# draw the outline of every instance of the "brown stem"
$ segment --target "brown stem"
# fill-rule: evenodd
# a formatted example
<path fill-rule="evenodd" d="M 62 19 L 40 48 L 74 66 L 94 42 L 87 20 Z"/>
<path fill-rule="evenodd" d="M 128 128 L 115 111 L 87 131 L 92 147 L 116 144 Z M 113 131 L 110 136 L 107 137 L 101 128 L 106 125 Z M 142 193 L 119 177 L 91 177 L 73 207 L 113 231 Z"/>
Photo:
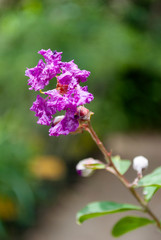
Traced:
<path fill-rule="evenodd" d="M 90 123 L 84 128 L 89 132 L 92 138 L 96 143 L 98 147 L 103 154 L 105 159 L 114 170 L 114 173 L 124 185 L 131 193 L 143 208 L 146 213 L 150 215 L 153 220 L 155 221 L 158 228 L 161 229 L 161 225 L 158 219 L 150 209 L 147 204 L 139 195 L 124 176 L 119 172 L 112 161 L 111 156 L 111 152 L 108 152 L 101 141 L 100 140 L 92 127 Z"/>
<path fill-rule="evenodd" d="M 90 123 L 89 124 L 87 128 L 86 126 L 86 129 L 90 134 L 93 139 L 96 143 L 100 150 L 103 154 L 105 158 L 105 160 L 109 163 L 109 167 L 110 166 L 115 170 L 115 174 L 126 187 L 129 187 L 129 183 L 130 184 L 124 176 L 120 174 L 120 173 L 117 169 L 112 161 L 111 156 L 111 152 L 108 152 L 101 141 L 100 140 L 92 127 Z"/>
<path fill-rule="evenodd" d="M 156 223 L 158 228 L 161 229 L 161 225 L 158 219 L 153 213 L 150 209 L 146 202 L 140 197 L 133 187 L 130 187 L 129 189 L 130 191 L 140 204 L 144 209 L 146 213 L 147 212 Z"/>
<path fill-rule="evenodd" d="M 88 124 L 90 125 L 87 125 L 86 129 L 90 134 L 93 139 L 96 143 L 98 147 L 103 154 L 105 159 L 107 162 L 107 163 L 111 163 L 109 157 L 111 153 L 108 152 L 101 141 L 100 140 L 95 132 L 92 127 L 90 123 Z"/>

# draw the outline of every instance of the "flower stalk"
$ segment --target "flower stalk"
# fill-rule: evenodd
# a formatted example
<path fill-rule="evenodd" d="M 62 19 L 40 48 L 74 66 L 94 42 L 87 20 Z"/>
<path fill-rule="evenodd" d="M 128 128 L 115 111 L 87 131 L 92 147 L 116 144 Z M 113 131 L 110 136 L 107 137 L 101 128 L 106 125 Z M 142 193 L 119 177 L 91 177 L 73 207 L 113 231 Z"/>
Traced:
<path fill-rule="evenodd" d="M 86 126 L 85 130 L 89 132 L 92 138 L 96 143 L 98 147 L 104 156 L 105 160 L 106 160 L 110 167 L 112 167 L 114 171 L 109 171 L 113 173 L 123 184 L 131 193 L 137 201 L 142 207 L 145 213 L 146 212 L 156 223 L 157 227 L 161 230 L 161 225 L 159 220 L 151 210 L 146 202 L 141 197 L 136 191 L 133 186 L 125 177 L 125 176 L 120 173 L 117 169 L 112 161 L 111 154 L 111 152 L 108 152 L 105 147 L 101 141 L 98 137 L 93 128 L 90 122 L 89 120 L 89 124 Z M 107 170 L 108 172 L 108 167 Z"/>
<path fill-rule="evenodd" d="M 35 112 L 35 116 L 38 118 L 37 122 L 38 124 L 50 126 L 49 131 L 49 136 L 55 136 L 82 133 L 84 129 L 89 132 L 91 136 L 104 156 L 106 164 L 91 158 L 85 159 L 77 164 L 77 172 L 83 176 L 89 176 L 95 169 L 90 168 L 90 165 L 99 165 L 100 169 L 105 169 L 115 175 L 132 194 L 141 206 L 143 211 L 147 213 L 154 221 L 159 229 L 161 229 L 161 225 L 158 219 L 150 209 L 147 203 L 137 192 L 134 188 L 142 177 L 142 172 L 148 165 L 148 160 L 142 156 L 136 157 L 133 161 L 133 167 L 136 172 L 137 170 L 137 177 L 132 184 L 127 180 L 123 174 L 115 165 L 114 160 L 111 155 L 111 150 L 109 153 L 99 138 L 92 127 L 90 121 L 91 115 L 95 114 L 83 105 L 88 104 L 95 98 L 88 90 L 88 86 L 82 86 L 79 84 L 86 82 L 90 74 L 90 72 L 86 70 L 80 70 L 73 60 L 69 62 L 63 62 L 61 59 L 62 52 L 52 51 L 50 49 L 46 50 L 42 49 L 38 53 L 44 57 L 45 63 L 41 58 L 35 68 L 27 68 L 25 75 L 30 78 L 28 80 L 29 90 L 39 91 L 43 96 L 38 95 L 30 110 Z M 56 80 L 55 84 L 55 88 L 44 92 L 44 88 L 54 79 Z"/>

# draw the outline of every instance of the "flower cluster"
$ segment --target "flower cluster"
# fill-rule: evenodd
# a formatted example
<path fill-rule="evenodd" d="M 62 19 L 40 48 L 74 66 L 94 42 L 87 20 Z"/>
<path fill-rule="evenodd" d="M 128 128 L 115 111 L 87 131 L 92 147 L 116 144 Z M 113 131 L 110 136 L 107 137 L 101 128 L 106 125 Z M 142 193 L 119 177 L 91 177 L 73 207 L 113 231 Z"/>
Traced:
<path fill-rule="evenodd" d="M 44 125 L 52 125 L 49 131 L 49 135 L 52 136 L 66 135 L 77 130 L 82 119 L 82 111 L 80 107 L 87 103 L 90 103 L 93 99 L 93 95 L 88 92 L 88 86 L 81 87 L 79 82 L 85 82 L 90 74 L 90 72 L 85 70 L 80 70 L 73 60 L 69 62 L 61 62 L 61 56 L 62 52 L 52 51 L 49 49 L 47 50 L 42 50 L 37 53 L 41 54 L 45 59 L 46 63 L 43 62 L 43 60 L 39 60 L 37 66 L 26 70 L 26 74 L 29 78 L 28 83 L 31 87 L 28 89 L 32 90 L 39 91 L 38 90 L 46 96 L 46 99 L 38 95 L 36 100 L 33 105 L 30 109 L 36 113 L 35 115 L 38 119 L 37 123 Z M 45 86 L 49 84 L 50 80 L 54 78 L 55 76 L 57 80 L 56 87 L 57 88 L 43 92 L 41 91 Z M 65 111 L 65 115 L 62 115 L 54 118 L 54 114 L 61 111 Z M 89 109 L 88 111 L 87 111 L 89 116 Z"/>

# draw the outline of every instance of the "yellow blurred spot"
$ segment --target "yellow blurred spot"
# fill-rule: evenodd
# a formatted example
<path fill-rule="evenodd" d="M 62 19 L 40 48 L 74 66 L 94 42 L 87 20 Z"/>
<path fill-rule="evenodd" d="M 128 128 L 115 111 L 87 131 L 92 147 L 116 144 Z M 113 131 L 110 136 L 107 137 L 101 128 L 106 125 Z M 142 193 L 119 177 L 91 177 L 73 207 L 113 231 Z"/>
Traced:
<path fill-rule="evenodd" d="M 5 220 L 14 220 L 17 216 L 17 208 L 15 204 L 12 200 L 12 199 L 7 198 L 9 197 L 4 197 L 0 196 L 0 219 Z"/>
<path fill-rule="evenodd" d="M 33 174 L 37 177 L 41 179 L 50 180 L 57 180 L 61 179 L 65 176 L 66 172 L 66 166 L 64 162 L 60 159 L 54 156 L 38 156 L 31 161 L 30 169 Z"/>

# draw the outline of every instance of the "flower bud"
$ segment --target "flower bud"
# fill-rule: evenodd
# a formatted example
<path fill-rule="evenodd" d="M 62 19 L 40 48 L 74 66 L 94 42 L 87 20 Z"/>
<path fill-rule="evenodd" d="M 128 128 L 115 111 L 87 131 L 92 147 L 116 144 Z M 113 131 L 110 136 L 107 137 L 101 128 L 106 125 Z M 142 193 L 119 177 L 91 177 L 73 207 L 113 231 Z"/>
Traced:
<path fill-rule="evenodd" d="M 65 116 L 63 115 L 59 116 L 58 116 L 54 118 L 53 123 L 54 126 L 60 122 Z"/>
<path fill-rule="evenodd" d="M 142 170 L 143 170 L 148 167 L 148 159 L 143 156 L 138 156 L 134 158 L 133 161 L 133 169 L 136 170 L 138 174 L 142 174 Z"/>
<path fill-rule="evenodd" d="M 94 164 L 100 164 L 101 162 L 101 161 L 93 159 L 94 158 L 88 158 L 83 160 L 82 160 L 76 165 L 76 169 L 77 173 L 81 176 L 86 177 L 90 176 L 94 171 L 95 170 L 91 169 L 87 168 L 87 165 Z"/>
<path fill-rule="evenodd" d="M 89 121 L 92 114 L 93 116 L 94 113 L 89 111 L 88 109 L 83 106 L 79 106 L 78 108 L 77 106 L 77 111 L 76 115 L 78 116 L 80 120 L 87 121 Z"/>

